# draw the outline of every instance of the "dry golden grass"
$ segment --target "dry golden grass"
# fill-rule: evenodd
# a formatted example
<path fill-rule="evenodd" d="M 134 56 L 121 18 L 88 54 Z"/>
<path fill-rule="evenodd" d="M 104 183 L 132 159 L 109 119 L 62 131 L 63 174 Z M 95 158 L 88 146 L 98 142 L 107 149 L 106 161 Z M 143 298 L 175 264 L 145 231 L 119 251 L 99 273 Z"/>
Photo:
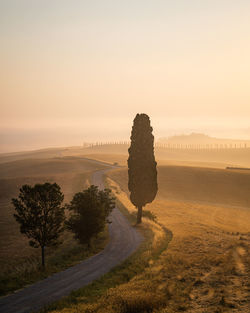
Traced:
<path fill-rule="evenodd" d="M 100 165 L 89 162 L 81 158 L 75 157 L 56 157 L 58 158 L 38 159 L 31 159 L 19 160 L 11 162 L 1 163 L 0 166 L 0 178 L 21 177 L 47 176 L 60 174 L 86 172 L 96 170 L 103 167 Z"/>
<path fill-rule="evenodd" d="M 250 148 L 234 149 L 218 149 L 206 150 L 184 149 L 173 149 L 159 148 L 155 148 L 155 153 L 158 165 L 173 165 L 196 166 L 203 167 L 224 168 L 227 166 L 235 166 L 250 167 L 250 161 L 249 156 Z M 80 146 L 44 149 L 26 152 L 9 153 L 5 154 L 0 154 L 0 164 L 12 161 L 30 159 L 45 159 L 59 157 L 73 157 L 71 156 L 79 157 L 84 156 L 104 161 L 110 163 L 117 162 L 121 165 L 127 165 L 128 151 L 128 145 L 117 145 L 111 144 L 109 145 L 97 146 L 86 148 Z"/>
<path fill-rule="evenodd" d="M 116 197 L 118 197 L 121 202 L 126 208 L 129 212 L 130 213 L 135 213 L 136 211 L 136 209 L 131 202 L 128 197 L 126 191 L 128 191 L 121 188 L 123 187 L 109 177 L 107 177 L 107 181 L 109 188 L 111 188 L 113 192 L 114 192 Z M 108 175 L 109 176 L 111 175 L 113 178 L 113 173 L 122 173 L 125 171 L 123 170 L 114 170 L 116 171 L 109 172 Z"/>
<path fill-rule="evenodd" d="M 14 210 L 11 204 L 11 198 L 18 196 L 20 187 L 24 184 L 28 184 L 33 185 L 37 183 L 54 182 L 59 184 L 65 196 L 65 202 L 69 202 L 75 193 L 86 188 L 89 184 L 91 172 L 102 168 L 102 166 L 77 158 L 71 157 L 65 158 L 21 160 L 10 162 L 0 164 L 0 257 L 1 273 L 5 273 L 11 268 L 21 268 L 23 263 L 30 263 L 32 267 L 33 260 L 37 265 L 37 257 L 40 256 L 40 251 L 29 246 L 27 238 L 20 234 L 19 227 L 13 216 Z M 67 235 L 65 238 L 65 248 L 72 243 L 72 236 Z"/>
<path fill-rule="evenodd" d="M 158 159 L 157 162 L 158 166 L 180 166 L 199 167 L 224 169 L 229 166 L 232 164 L 220 162 L 196 161 L 192 161 L 178 160 Z"/>
<path fill-rule="evenodd" d="M 156 200 L 166 199 L 171 200 L 175 200 L 189 202 L 214 204 L 218 205 L 250 207 L 250 171 L 237 171 L 222 169 L 205 168 L 185 166 L 158 166 L 158 186 L 159 188 Z M 109 175 L 114 181 L 119 182 L 120 188 L 128 194 L 127 184 L 128 176 L 126 168 L 112 171 Z"/>
<path fill-rule="evenodd" d="M 250 167 L 250 160 L 249 156 L 250 152 L 250 148 L 232 149 L 214 149 L 210 150 L 182 149 L 172 149 L 160 148 L 156 147 L 155 150 L 155 155 L 158 162 L 161 163 L 161 161 L 176 162 L 182 163 L 182 165 L 187 165 L 191 164 L 197 166 L 222 167 L 231 165 L 237 166 Z M 124 155 L 125 162 L 122 164 L 126 165 L 126 160 L 128 156 L 128 145 L 105 145 L 103 146 L 96 146 L 92 148 L 78 149 L 77 148 L 68 150 L 68 153 L 72 153 L 86 155 L 99 155 L 97 154 L 106 155 Z M 63 155 L 66 155 L 67 151 L 63 151 Z"/>
<path fill-rule="evenodd" d="M 175 159 L 171 160 L 171 158 L 169 159 L 165 155 L 166 159 L 161 159 L 157 158 L 157 164 L 161 166 L 167 165 L 174 166 L 185 166 L 196 167 L 217 168 L 224 169 L 229 166 L 232 166 L 232 163 L 228 163 L 221 161 L 222 162 L 210 161 L 204 161 L 200 160 L 188 161 Z M 108 163 L 113 164 L 116 162 L 120 165 L 123 166 L 127 166 L 128 153 L 124 154 L 104 153 L 103 154 L 101 150 L 99 153 L 95 153 L 95 154 L 92 153 L 84 155 L 83 156 L 99 161 Z"/>
<path fill-rule="evenodd" d="M 186 161 L 162 159 L 157 159 L 157 164 L 161 166 L 165 165 L 176 166 L 183 166 L 198 167 L 215 168 L 219 168 L 224 169 L 228 166 L 230 166 L 233 164 L 226 163 L 198 161 Z M 117 163 L 122 166 L 127 166 L 127 164 L 128 154 L 106 154 L 99 152 L 101 153 L 83 155 L 85 156 L 85 157 L 93 159 L 98 161 L 105 162 L 112 164 Z"/>
<path fill-rule="evenodd" d="M 249 201 L 249 175 L 223 171 L 199 169 L 175 168 L 171 169 L 159 167 L 159 195 L 155 201 L 145 208 L 157 215 L 158 221 L 173 232 L 173 238 L 168 248 L 158 261 L 152 263 L 151 267 L 128 283 L 117 288 L 114 292 L 116 299 L 111 298 L 113 302 L 119 301 L 120 296 L 126 304 L 131 302 L 126 293 L 133 295 L 135 290 L 138 299 L 147 294 L 147 300 L 137 300 L 148 305 L 148 312 L 177 312 L 181 311 L 202 313 L 227 312 L 249 312 L 250 262 L 249 250 L 250 246 L 250 212 L 249 208 L 234 207 L 228 204 L 231 198 L 233 206 L 237 203 L 243 205 Z M 127 186 L 126 170 L 117 170 L 110 174 L 111 178 L 116 181 L 111 184 L 118 197 L 125 204 L 129 202 L 126 198 Z M 181 194 L 181 200 L 169 200 L 167 196 L 169 192 L 165 189 L 172 187 L 177 197 L 176 189 L 180 187 L 172 178 L 178 173 L 186 181 L 188 191 L 193 194 L 188 196 L 188 202 L 184 201 Z M 145 312 L 137 308 L 138 303 L 134 303 L 133 310 L 127 312 Z M 109 299 L 102 298 L 102 307 L 108 307 Z M 100 309 L 94 308 L 91 312 L 105 312 Z M 202 175 L 204 176 L 204 186 L 200 187 Z M 194 202 L 195 196 L 199 196 L 200 203 Z M 109 312 L 124 312 L 120 308 Z M 154 302 L 156 295 L 160 297 L 158 303 Z M 214 197 L 207 203 L 212 191 Z M 229 193 L 227 198 L 225 188 L 229 188 Z M 166 177 L 172 171 L 176 174 Z M 215 204 L 219 198 L 221 205 Z M 241 200 L 236 199 L 241 195 Z M 120 182 L 120 188 L 116 185 Z M 203 196 L 205 201 L 201 203 Z"/>
<path fill-rule="evenodd" d="M 250 148 L 232 149 L 217 149 L 207 150 L 185 149 L 172 149 L 156 148 L 155 153 L 157 160 L 167 160 L 183 162 L 190 162 L 198 166 L 196 162 L 200 162 L 209 164 L 213 163 L 214 165 L 218 164 L 219 165 L 221 164 L 248 167 L 250 167 L 250 160 L 249 156 L 250 152 Z"/>
<path fill-rule="evenodd" d="M 250 173 L 242 171 L 233 171 L 208 168 L 197 168 L 190 166 L 203 160 L 195 160 L 196 156 L 189 155 L 185 164 L 179 159 L 179 164 L 188 166 L 162 166 L 158 166 L 158 178 L 159 190 L 156 200 L 145 208 L 156 215 L 160 223 L 173 232 L 173 238 L 168 248 L 157 261 L 152 260 L 151 265 L 141 274 L 134 277 L 131 281 L 111 289 L 94 304 L 80 304 L 57 312 L 120 313 L 138 313 L 142 312 L 169 313 L 185 311 L 191 313 L 220 313 L 225 312 L 248 313 L 250 300 L 249 292 L 250 284 L 250 257 L 249 253 L 250 243 Z M 115 194 L 131 213 L 136 211 L 128 199 L 127 180 L 127 169 L 119 169 L 109 173 L 109 183 Z M 226 151 L 216 155 L 211 153 L 205 162 L 198 165 L 210 167 L 212 161 L 218 167 L 222 167 L 226 163 L 237 158 L 240 151 L 233 151 L 228 157 L 224 155 Z M 103 151 L 96 149 L 96 153 L 92 152 L 92 158 L 111 163 L 117 162 L 122 165 L 126 163 L 126 156 L 112 155 L 112 149 L 107 156 L 103 155 Z M 144 227 L 150 227 L 155 233 L 155 246 L 163 237 L 162 228 L 147 219 L 143 219 Z M 247 164 L 244 151 L 237 164 Z M 173 161 L 167 162 L 176 162 L 180 156 L 174 155 L 175 151 L 172 151 Z M 71 185 L 75 178 L 74 174 L 68 184 Z M 65 182 L 66 186 L 68 177 L 64 176 Z M 63 187 L 67 189 L 70 195 L 70 187 Z M 67 149 L 64 153 L 70 153 Z"/>
<path fill-rule="evenodd" d="M 157 201 L 153 204 L 149 205 L 148 209 L 152 210 L 157 216 L 161 223 L 167 226 L 173 233 L 173 238 L 168 250 L 163 254 L 160 264 L 163 264 L 165 269 L 160 275 L 167 275 L 165 287 L 170 289 L 171 296 L 174 301 L 168 304 L 177 310 L 176 304 L 186 307 L 186 311 L 191 312 L 224 312 L 230 309 L 231 312 L 248 312 L 249 296 L 248 290 L 249 286 L 249 264 L 250 261 L 248 253 L 250 245 L 250 213 L 249 209 L 245 209 L 229 208 L 169 201 Z M 183 304 L 178 297 L 179 284 L 185 290 L 185 294 Z M 172 312 L 167 309 L 163 312 Z"/>
<path fill-rule="evenodd" d="M 164 294 L 158 292 L 159 290 L 151 283 L 145 280 L 145 274 L 143 271 L 147 266 L 148 262 L 152 266 L 156 257 L 155 253 L 159 254 L 162 249 L 162 244 L 166 237 L 166 234 L 162 227 L 152 221 L 143 218 L 143 223 L 136 228 L 143 233 L 150 233 L 150 243 L 146 242 L 145 248 L 143 248 L 139 255 L 134 259 L 135 265 L 129 261 L 127 267 L 131 266 L 127 272 L 127 268 L 121 266 L 121 270 L 123 272 L 118 280 L 114 274 L 107 278 L 107 284 L 114 279 L 114 287 L 107 289 L 101 297 L 100 295 L 98 301 L 89 300 L 87 296 L 78 296 L 77 299 L 80 302 L 76 304 L 76 299 L 74 298 L 70 305 L 66 301 L 66 308 L 62 309 L 56 309 L 51 312 L 55 313 L 62 312 L 66 313 L 79 312 L 102 312 L 119 313 L 117 312 L 130 313 L 151 312 L 151 309 L 159 308 L 166 303 Z M 120 279 L 125 279 L 127 282 L 127 275 L 131 276 L 131 273 L 133 278 L 127 283 L 121 284 Z M 119 199 L 121 202 L 127 197 L 126 194 L 119 192 Z M 142 274 L 134 276 L 138 271 L 141 272 L 140 267 L 142 267 Z M 113 182 L 109 179 L 109 184 Z M 105 289 L 105 280 L 103 286 Z M 94 294 L 98 292 L 95 289 Z"/>
<path fill-rule="evenodd" d="M 86 158 L 90 158 L 95 160 L 112 164 L 117 163 L 119 164 L 117 165 L 125 166 L 127 163 L 127 155 L 125 154 L 104 154 L 100 153 L 98 154 L 89 154 L 85 155 Z"/>
<path fill-rule="evenodd" d="M 0 218 L 1 222 L 0 233 L 0 257 L 1 271 L 5 272 L 5 267 L 9 268 L 12 264 L 21 262 L 28 257 L 32 259 L 38 255 L 40 256 L 40 251 L 29 246 L 28 240 L 25 236 L 20 234 L 19 226 L 16 222 L 13 216 L 14 210 L 11 204 L 11 197 L 18 197 L 19 188 L 24 184 L 28 184 L 33 185 L 37 183 L 43 183 L 48 182 L 52 183 L 56 182 L 60 185 L 65 196 L 66 202 L 70 200 L 75 192 L 79 191 L 87 186 L 89 179 L 89 173 L 75 175 L 73 174 L 51 176 L 47 178 L 43 176 L 41 177 L 23 177 L 0 180 L 0 188 L 1 192 L 0 205 Z"/>
<path fill-rule="evenodd" d="M 107 176 L 107 181 L 109 188 L 111 188 L 115 195 L 115 196 L 122 204 L 127 209 L 130 214 L 133 214 L 137 212 L 136 208 L 133 205 L 130 201 L 127 195 L 120 187 L 117 183 L 108 177 Z M 158 243 L 164 236 L 164 232 L 162 228 L 157 224 L 150 220 L 146 218 L 143 218 L 143 226 L 144 226 L 152 230 L 154 234 L 154 239 L 153 246 L 158 244 Z"/>
<path fill-rule="evenodd" d="M 94 303 L 76 304 L 71 307 L 56 312 L 71 313 L 75 312 L 102 313 L 140 313 L 144 312 L 161 313 L 187 312 L 192 313 L 220 313 L 224 312 L 249 313 L 250 261 L 249 251 L 250 245 L 250 212 L 249 207 L 233 207 L 238 203 L 242 206 L 249 201 L 249 175 L 245 173 L 238 173 L 208 169 L 180 167 L 159 167 L 159 193 L 155 201 L 145 208 L 156 214 L 159 222 L 173 232 L 173 238 L 168 247 L 156 261 L 152 259 L 148 268 L 128 282 L 111 289 Z M 121 203 L 127 207 L 130 213 L 136 212 L 128 198 L 126 168 L 107 173 L 109 185 Z M 151 227 L 155 234 L 155 245 L 162 239 L 162 228 L 147 219 L 143 219 L 142 227 Z M 173 199 L 169 199 L 170 195 L 174 195 Z M 215 202 L 220 200 L 220 204 Z"/>

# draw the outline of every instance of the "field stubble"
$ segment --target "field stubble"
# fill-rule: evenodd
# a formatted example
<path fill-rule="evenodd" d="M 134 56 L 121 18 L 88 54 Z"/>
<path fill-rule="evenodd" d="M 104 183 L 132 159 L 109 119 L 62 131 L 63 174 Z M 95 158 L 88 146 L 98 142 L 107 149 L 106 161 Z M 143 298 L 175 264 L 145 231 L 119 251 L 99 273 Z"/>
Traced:
<path fill-rule="evenodd" d="M 70 232 L 65 232 L 62 237 L 63 244 L 56 248 L 46 248 L 46 258 L 47 266 L 45 271 L 41 271 L 40 266 L 40 249 L 35 249 L 29 246 L 28 240 L 25 236 L 20 234 L 19 227 L 13 216 L 14 209 L 11 203 L 11 198 L 18 196 L 19 188 L 24 184 L 28 184 L 33 185 L 37 183 L 54 182 L 59 184 L 65 196 L 65 202 L 69 202 L 75 193 L 84 189 L 89 185 L 91 173 L 103 167 L 75 157 L 68 157 L 66 158 L 38 159 L 20 160 L 0 164 L 0 229 L 0 265 L 1 269 L 0 278 L 1 282 L 0 287 L 0 293 L 3 294 L 10 292 L 43 278 L 53 273 L 64 269 L 78 262 L 83 259 L 100 251 L 105 245 L 107 241 L 108 235 L 106 231 L 97 238 L 93 244 L 91 251 L 89 251 L 77 243 Z"/>
<path fill-rule="evenodd" d="M 166 174 L 168 170 L 159 168 L 159 194 L 155 201 L 145 208 L 157 216 L 158 221 L 172 231 L 173 237 L 167 250 L 142 274 L 137 276 L 130 282 L 117 288 L 116 292 L 118 301 L 129 303 L 134 302 L 133 309 L 125 312 L 154 312 L 169 313 L 182 311 L 202 313 L 229 312 L 245 313 L 249 312 L 250 294 L 250 258 L 249 254 L 250 242 L 250 208 L 229 206 L 226 192 L 220 194 L 223 182 L 231 188 L 230 198 L 236 201 L 240 191 L 242 204 L 248 202 L 247 186 L 241 191 L 241 185 L 237 187 L 234 174 L 231 176 L 224 172 L 212 173 L 219 176 L 219 180 L 213 180 L 212 192 L 217 193 L 210 203 L 200 201 L 198 202 L 192 201 L 192 197 L 204 194 L 203 186 L 194 186 L 192 175 L 197 175 L 197 168 L 185 175 L 188 190 L 194 190 L 192 194 L 188 196 L 188 201 L 166 198 L 166 188 L 171 185 L 167 180 Z M 133 210 L 127 195 L 127 173 L 125 169 L 113 171 L 109 173 L 112 188 L 121 202 L 131 210 Z M 145 308 L 139 309 L 137 301 L 145 304 Z M 211 176 L 210 170 L 204 171 L 205 178 Z M 212 183 L 208 179 L 208 194 Z M 247 180 L 245 175 L 237 181 Z M 212 203 L 218 199 L 220 200 L 220 204 Z M 176 195 L 177 190 L 168 190 Z M 174 173 L 181 173 L 180 168 Z"/>
<path fill-rule="evenodd" d="M 153 213 L 161 224 L 171 230 L 173 234 L 173 238 L 167 250 L 162 253 L 160 257 L 150 259 L 152 247 L 144 251 L 143 258 L 148 258 L 148 265 L 138 272 L 138 265 L 141 269 L 142 264 L 132 265 L 128 272 L 128 264 L 102 280 L 100 284 L 97 282 L 83 293 L 79 292 L 78 296 L 72 298 L 75 305 L 64 309 L 57 310 L 57 312 L 83 312 L 136 313 L 145 312 L 170 313 L 183 311 L 199 313 L 248 312 L 250 300 L 249 295 L 250 259 L 249 255 L 250 241 L 250 192 L 250 175 L 247 173 L 201 168 L 174 166 L 163 166 L 158 168 L 159 190 L 156 200 L 145 208 Z M 125 168 L 108 173 L 110 179 L 109 183 L 118 199 L 128 210 L 133 215 L 135 211 L 128 198 L 127 181 L 127 172 Z M 148 224 L 154 233 L 154 243 L 162 241 L 162 229 L 150 220 L 143 219 L 144 225 Z M 98 296 L 93 303 L 87 299 L 92 299 L 93 294 Z M 103 297 L 102 286 L 105 285 Z"/>

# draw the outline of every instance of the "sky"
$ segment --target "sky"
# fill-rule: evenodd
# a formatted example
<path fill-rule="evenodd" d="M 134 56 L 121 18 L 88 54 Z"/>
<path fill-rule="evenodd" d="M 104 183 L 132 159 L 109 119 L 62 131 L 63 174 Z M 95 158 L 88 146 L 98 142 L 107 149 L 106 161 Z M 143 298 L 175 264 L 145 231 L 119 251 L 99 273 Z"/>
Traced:
<path fill-rule="evenodd" d="M 129 139 L 133 119 L 136 113 L 146 113 L 150 116 L 155 136 L 160 137 L 193 131 L 204 132 L 213 136 L 250 139 L 250 0 L 175 0 L 129 0 L 125 1 L 113 0 L 66 0 L 0 0 L 0 103 L 1 107 L 0 124 L 0 152 L 49 146 L 79 144 L 83 141 Z"/>

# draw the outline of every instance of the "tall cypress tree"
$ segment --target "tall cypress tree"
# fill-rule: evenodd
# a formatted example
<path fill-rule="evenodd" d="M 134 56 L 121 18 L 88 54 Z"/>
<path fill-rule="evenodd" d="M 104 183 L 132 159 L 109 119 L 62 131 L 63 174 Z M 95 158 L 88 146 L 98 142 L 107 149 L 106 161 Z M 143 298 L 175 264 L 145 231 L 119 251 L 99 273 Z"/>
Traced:
<path fill-rule="evenodd" d="M 137 114 L 134 120 L 130 140 L 131 138 L 131 144 L 128 150 L 129 154 L 128 163 L 128 173 L 129 179 L 128 184 L 128 188 L 130 192 L 130 198 L 132 203 L 136 206 L 138 210 L 137 217 L 137 224 L 141 223 L 142 213 L 142 208 L 148 203 L 153 201 L 157 193 L 158 188 L 157 181 L 157 172 L 156 168 L 157 164 L 155 160 L 154 153 L 154 137 L 152 133 L 152 129 L 148 115 L 144 114 Z"/>

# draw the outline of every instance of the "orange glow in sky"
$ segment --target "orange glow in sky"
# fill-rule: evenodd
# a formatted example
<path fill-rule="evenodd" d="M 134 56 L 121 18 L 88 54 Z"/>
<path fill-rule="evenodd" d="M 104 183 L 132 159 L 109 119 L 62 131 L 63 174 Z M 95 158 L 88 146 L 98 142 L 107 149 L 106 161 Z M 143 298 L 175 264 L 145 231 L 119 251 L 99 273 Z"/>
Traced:
<path fill-rule="evenodd" d="M 23 129 L 63 127 L 83 127 L 88 134 L 95 129 L 96 136 L 100 133 L 115 133 L 124 130 L 122 137 L 131 126 L 131 121 L 137 112 L 144 112 L 150 115 L 154 123 L 154 127 L 161 136 L 168 129 L 189 128 L 206 128 L 208 132 L 218 128 L 233 129 L 241 128 L 248 129 L 250 135 L 250 1 L 218 0 L 201 1 L 193 0 L 168 1 L 164 0 L 106 1 L 63 1 L 1 0 L 0 5 L 0 27 L 1 43 L 0 56 L 1 68 L 0 77 L 1 129 Z"/>

